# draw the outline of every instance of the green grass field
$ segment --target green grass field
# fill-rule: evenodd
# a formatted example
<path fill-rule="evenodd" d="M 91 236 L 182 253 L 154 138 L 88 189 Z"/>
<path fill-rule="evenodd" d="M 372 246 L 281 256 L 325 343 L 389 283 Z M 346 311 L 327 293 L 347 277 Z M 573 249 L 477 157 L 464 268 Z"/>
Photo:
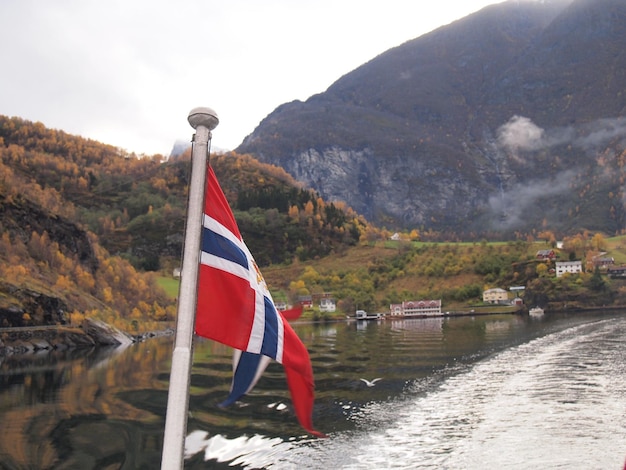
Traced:
<path fill-rule="evenodd" d="M 175 298 L 178 296 L 180 280 L 169 277 L 165 277 L 161 276 L 157 278 L 158 284 L 163 288 L 170 297 Z"/>

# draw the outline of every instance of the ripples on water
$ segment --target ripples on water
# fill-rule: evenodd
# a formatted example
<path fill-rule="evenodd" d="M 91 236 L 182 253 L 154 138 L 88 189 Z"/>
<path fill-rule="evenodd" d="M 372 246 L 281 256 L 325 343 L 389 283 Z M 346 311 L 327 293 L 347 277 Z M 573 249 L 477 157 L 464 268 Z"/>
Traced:
<path fill-rule="evenodd" d="M 215 405 L 227 397 L 231 374 L 231 349 L 204 339 L 196 342 L 190 396 L 185 468 L 351 469 L 622 469 L 626 452 L 626 316 L 580 314 L 560 317 L 548 315 L 539 321 L 513 315 L 318 325 L 294 325 L 310 352 L 316 380 L 315 427 L 331 436 L 327 439 L 312 439 L 303 434 L 292 411 L 282 366 L 272 363 L 251 394 L 235 405 L 223 410 Z M 27 359 L 0 358 L 0 469 L 78 468 L 159 468 L 171 355 L 171 340 L 154 340 L 111 354 L 106 351 L 75 357 L 65 353 Z M 381 377 L 374 387 L 367 387 L 361 378 L 370 380 Z"/>
<path fill-rule="evenodd" d="M 437 345 L 431 344 L 429 348 L 441 349 L 441 367 L 433 367 L 422 377 L 404 381 L 402 393 L 369 401 L 351 403 L 339 397 L 337 401 L 354 426 L 347 429 L 340 427 L 325 440 L 295 440 L 268 439 L 259 436 L 229 440 L 197 431 L 188 437 L 190 455 L 203 452 L 206 460 L 229 461 L 244 468 L 293 469 L 297 468 L 388 469 L 442 468 L 459 469 L 621 469 L 626 455 L 626 322 L 619 318 L 594 321 L 536 338 L 473 362 L 450 354 L 439 337 Z M 377 349 L 362 352 L 371 360 L 373 353 L 385 360 L 392 356 L 393 344 L 400 342 L 399 349 L 412 348 L 396 337 Z M 416 340 L 420 335 L 406 325 L 397 325 L 397 335 Z M 388 375 L 402 377 L 405 357 L 387 370 Z M 499 327 L 510 328 L 510 323 L 504 322 Z"/>

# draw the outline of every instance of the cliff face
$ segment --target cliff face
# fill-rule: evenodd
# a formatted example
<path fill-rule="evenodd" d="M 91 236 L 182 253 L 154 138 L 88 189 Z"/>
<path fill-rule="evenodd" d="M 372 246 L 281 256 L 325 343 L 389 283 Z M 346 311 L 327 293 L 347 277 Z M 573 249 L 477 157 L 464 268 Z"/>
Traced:
<path fill-rule="evenodd" d="M 86 232 L 73 223 L 43 209 L 27 199 L 17 196 L 10 197 L 0 194 L 0 217 L 3 232 L 10 236 L 11 240 L 19 240 L 27 247 L 33 233 L 40 235 L 46 233 L 51 241 L 57 243 L 59 248 L 66 256 L 75 257 L 80 261 L 81 265 L 93 273 L 98 265 L 98 261 Z M 75 307 L 50 289 L 43 290 L 39 279 L 32 279 L 31 287 L 18 283 L 14 285 L 15 280 L 8 278 L 0 283 L 0 327 L 19 327 L 31 324 L 42 325 L 53 325 L 66 324 L 68 320 L 67 314 Z M 50 274 L 51 278 L 48 283 L 53 285 L 57 275 Z M 28 314 L 29 320 L 25 320 L 24 314 Z M 10 256 L 10 253 L 1 253 L 5 256 Z M 8 248 L 2 243 L 3 250 Z"/>
<path fill-rule="evenodd" d="M 64 252 L 76 256 L 83 265 L 88 267 L 93 273 L 97 267 L 97 260 L 90 241 L 85 230 L 81 229 L 74 223 L 43 209 L 27 199 L 20 197 L 9 197 L 0 193 L 0 219 L 2 223 L 2 229 L 10 234 L 12 238 L 18 238 L 26 245 L 30 239 L 33 232 L 40 234 L 46 232 L 52 242 L 56 242 Z"/>
<path fill-rule="evenodd" d="M 38 325 L 64 325 L 68 323 L 68 306 L 64 300 L 52 294 L 45 294 L 39 291 L 31 289 L 17 287 L 7 282 L 5 283 L 0 283 L 0 290 L 3 294 L 3 298 L 0 304 L 0 328 L 17 327 L 28 326 L 31 322 L 25 321 L 24 314 L 28 313 L 29 317 L 37 322 Z"/>
<path fill-rule="evenodd" d="M 437 163 L 394 156 L 382 158 L 369 150 L 343 150 L 339 148 L 328 148 L 322 151 L 313 149 L 303 152 L 284 162 L 286 170 L 317 189 L 322 194 L 344 201 L 350 201 L 350 205 L 369 219 L 383 222 L 400 223 L 411 226 L 429 225 L 433 220 L 429 214 L 436 213 L 440 223 L 453 225 L 466 217 L 480 196 L 480 187 L 471 184 L 468 179 L 459 177 L 458 172 Z"/>
<path fill-rule="evenodd" d="M 626 127 L 621 117 L 626 110 L 626 54 L 626 4 L 615 0 L 557 0 L 542 2 L 507 2 L 498 4 L 390 50 L 336 81 L 327 91 L 302 102 L 297 101 L 277 107 L 236 150 L 282 167 L 329 200 L 342 200 L 378 224 L 460 233 L 509 232 L 541 228 L 549 218 L 552 229 L 567 231 L 583 227 L 611 232 L 624 229 L 621 202 L 610 207 L 608 194 L 622 193 L 620 179 L 607 174 L 621 174 L 621 158 Z"/>

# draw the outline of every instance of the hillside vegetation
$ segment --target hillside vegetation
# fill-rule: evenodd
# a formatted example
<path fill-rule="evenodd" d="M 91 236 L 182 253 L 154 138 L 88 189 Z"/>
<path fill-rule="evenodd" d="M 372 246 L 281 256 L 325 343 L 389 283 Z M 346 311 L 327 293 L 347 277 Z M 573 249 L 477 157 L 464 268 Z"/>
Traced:
<path fill-rule="evenodd" d="M 144 330 L 153 327 L 155 322 L 173 320 L 175 311 L 174 301 L 156 282 L 156 274 L 170 274 L 180 263 L 185 225 L 190 153 L 170 162 L 160 155 L 148 157 L 129 154 L 111 146 L 72 135 L 21 119 L 0 116 L 0 312 L 0 327 L 79 321 L 86 315 L 102 317 L 111 323 Z M 303 260 L 341 252 L 358 242 L 368 223 L 343 204 L 326 203 L 315 193 L 300 186 L 281 169 L 260 163 L 247 155 L 212 155 L 211 163 L 233 208 L 242 233 L 260 265 L 290 261 L 294 257 Z"/>
<path fill-rule="evenodd" d="M 374 312 L 388 312 L 390 304 L 409 300 L 442 299 L 443 311 L 493 311 L 495 307 L 484 304 L 482 300 L 483 291 L 490 288 L 524 287 L 520 294 L 527 308 L 538 305 L 553 311 L 622 306 L 626 306 L 626 281 L 608 277 L 605 270 L 594 268 L 593 259 L 598 256 L 614 258 L 617 265 L 626 262 L 626 240 L 622 237 L 606 239 L 600 234 L 583 233 L 564 239 L 563 249 L 555 249 L 558 258 L 552 261 L 536 259 L 538 250 L 553 249 L 552 233 L 546 232 L 544 240 L 527 239 L 514 242 L 487 243 L 429 243 L 405 241 L 384 241 L 373 243 L 364 243 L 350 249 L 343 255 L 284 266 L 272 266 L 264 270 L 264 274 L 276 297 L 297 301 L 298 297 L 311 295 L 315 299 L 324 294 L 330 295 L 336 300 L 340 315 L 353 315 L 356 308 Z M 568 261 L 574 259 L 582 260 L 584 273 L 556 278 L 554 271 L 555 261 Z M 320 317 L 333 315 L 320 313 L 313 309 L 308 316 Z"/>
<path fill-rule="evenodd" d="M 18 326 L 78 323 L 87 316 L 99 318 L 134 333 L 163 328 L 175 319 L 177 289 L 171 273 L 179 266 L 184 232 L 190 154 L 169 162 L 161 155 L 149 157 L 127 154 L 114 147 L 46 128 L 43 124 L 0 116 L 0 326 Z M 587 273 L 555 280 L 552 265 L 535 260 L 537 248 L 556 245 L 555 235 L 547 230 L 518 237 L 516 242 L 435 243 L 433 234 L 415 229 L 398 233 L 399 241 L 390 241 L 391 232 L 372 225 L 343 203 L 328 203 L 316 193 L 301 186 L 280 168 L 263 164 L 249 156 L 233 153 L 211 156 L 211 163 L 231 204 L 243 236 L 278 299 L 294 303 L 302 296 L 332 295 L 338 302 L 338 315 L 352 314 L 356 308 L 384 312 L 390 303 L 413 299 L 442 298 L 446 310 L 480 307 L 482 291 L 489 287 L 526 286 L 525 299 L 552 308 L 570 308 L 621 304 L 622 282 L 594 272 L 589 262 L 596 253 L 608 251 L 618 263 L 626 262 L 626 251 L 620 238 L 606 240 L 603 234 L 583 232 L 565 239 L 560 258 L 586 259 Z"/>

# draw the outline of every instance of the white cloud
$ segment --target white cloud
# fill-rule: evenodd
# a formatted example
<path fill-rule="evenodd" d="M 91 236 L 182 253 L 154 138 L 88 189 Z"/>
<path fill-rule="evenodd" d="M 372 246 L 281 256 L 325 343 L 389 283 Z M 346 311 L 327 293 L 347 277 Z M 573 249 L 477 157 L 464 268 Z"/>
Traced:
<path fill-rule="evenodd" d="M 538 126 L 529 118 L 515 115 L 509 121 L 498 128 L 497 133 L 497 140 L 499 146 L 513 153 L 520 150 L 527 151 L 533 151 L 551 148 L 560 145 L 569 144 L 575 147 L 585 149 L 591 149 L 595 147 L 608 144 L 611 140 L 626 137 L 626 119 L 620 117 L 616 118 L 604 118 L 575 126 L 557 127 L 546 130 Z"/>
<path fill-rule="evenodd" d="M 588 152 L 596 158 L 608 156 L 602 150 L 613 143 L 617 143 L 618 148 L 626 148 L 626 118 L 604 118 L 575 126 L 559 127 L 544 129 L 533 123 L 531 119 L 521 116 L 514 116 L 497 130 L 497 144 L 508 156 L 521 164 L 520 151 L 531 151 L 549 150 L 555 146 L 566 145 Z M 572 168 L 557 175 L 550 179 L 538 179 L 514 185 L 489 197 L 488 206 L 498 221 L 499 228 L 514 228 L 523 222 L 521 218 L 525 210 L 533 206 L 541 198 L 559 195 L 571 189 L 570 185 L 576 175 L 576 170 Z M 611 171 L 607 165 L 605 172 Z"/>
<path fill-rule="evenodd" d="M 576 174 L 574 170 L 570 170 L 561 173 L 556 177 L 548 179 L 538 179 L 521 184 L 517 184 L 500 193 L 494 194 L 489 198 L 488 205 L 491 211 L 495 216 L 493 220 L 498 220 L 496 229 L 513 229 L 521 225 L 523 221 L 524 212 L 535 205 L 539 199 L 563 194 L 570 190 L 570 185 Z"/>
<path fill-rule="evenodd" d="M 615 139 L 623 139 L 626 135 L 626 119 L 621 117 L 617 118 L 606 118 L 597 120 L 587 124 L 582 127 L 582 131 L 578 137 L 574 141 L 574 145 L 583 148 L 592 148 L 606 144 Z M 625 144 L 622 141 L 622 146 Z"/>
<path fill-rule="evenodd" d="M 515 115 L 508 122 L 500 127 L 497 132 L 498 143 L 503 147 L 513 150 L 536 150 L 544 146 L 544 130 L 537 126 L 528 118 Z"/>

